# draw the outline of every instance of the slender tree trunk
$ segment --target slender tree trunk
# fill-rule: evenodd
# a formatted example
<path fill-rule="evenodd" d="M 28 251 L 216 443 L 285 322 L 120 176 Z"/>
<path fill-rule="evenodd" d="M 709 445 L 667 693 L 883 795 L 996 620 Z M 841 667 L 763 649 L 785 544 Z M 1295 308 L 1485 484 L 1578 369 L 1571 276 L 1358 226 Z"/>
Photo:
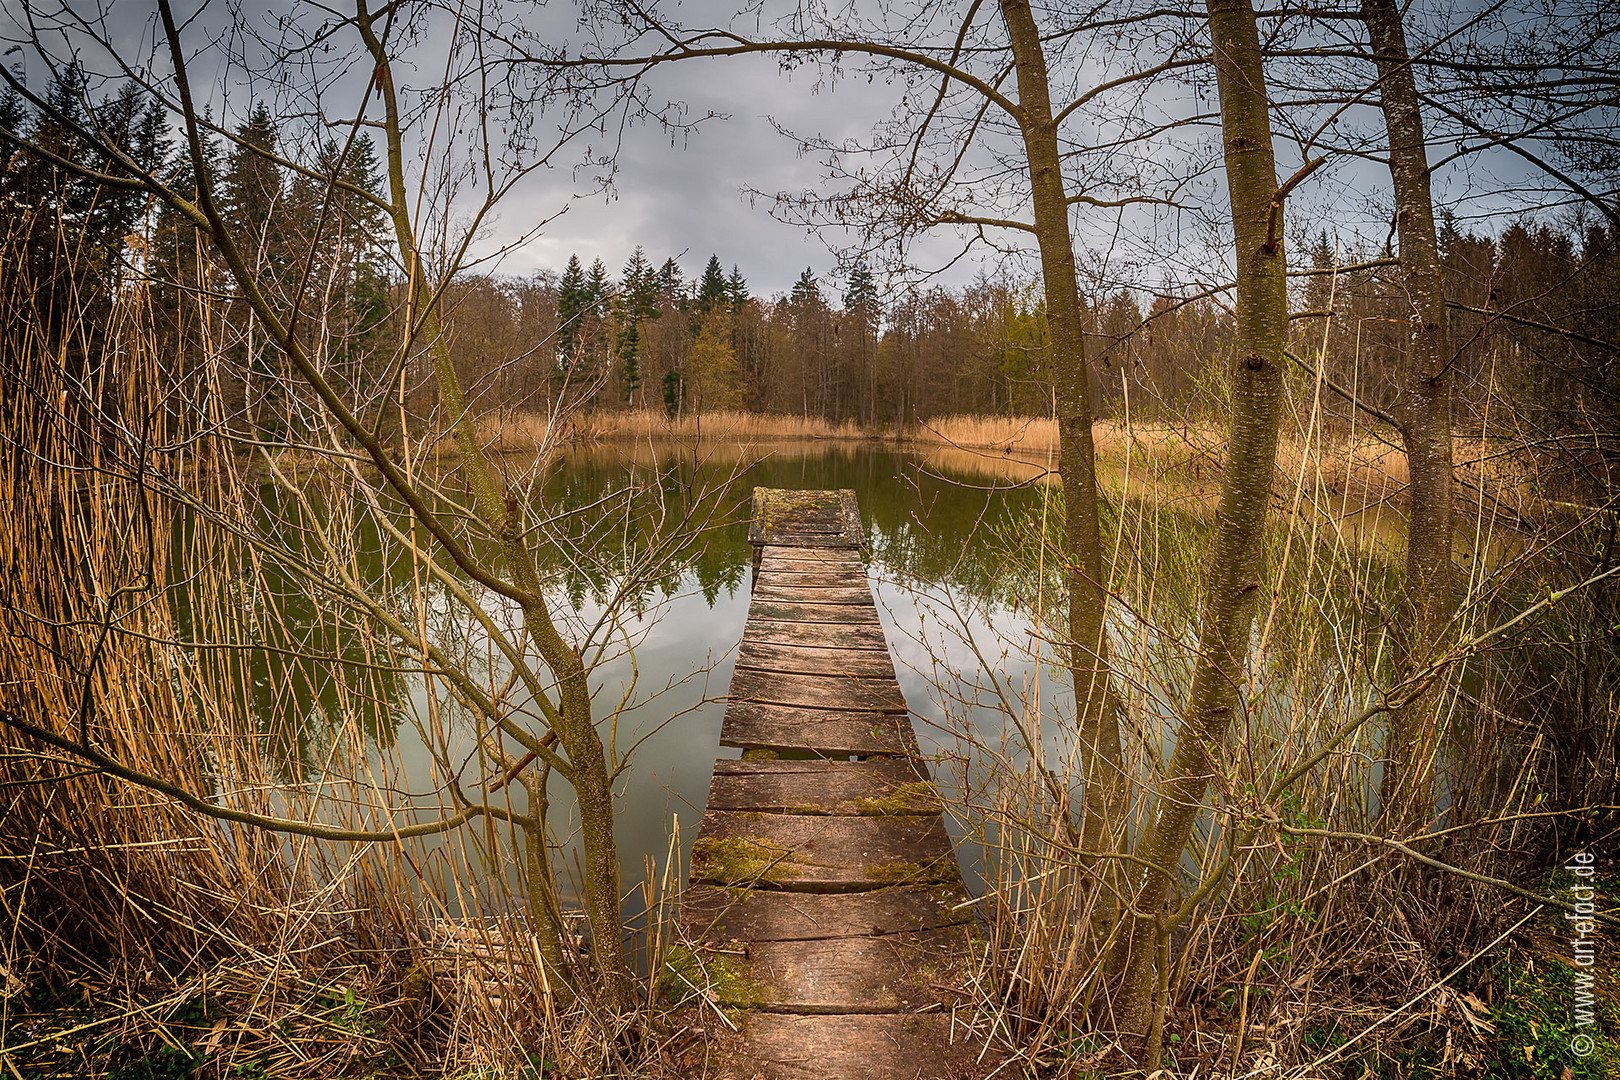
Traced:
<path fill-rule="evenodd" d="M 1236 296 L 1229 441 L 1200 614 L 1199 641 L 1189 697 L 1171 760 L 1156 791 L 1155 815 L 1136 852 L 1151 869 L 1133 872 L 1137 882 L 1128 931 L 1117 939 L 1113 966 L 1120 975 L 1119 1026 L 1129 1045 L 1141 1048 L 1152 1028 L 1156 986 L 1157 922 L 1163 918 L 1167 894 L 1206 793 L 1217 754 L 1239 709 L 1254 613 L 1262 590 L 1262 557 L 1276 451 L 1288 326 L 1282 212 L 1276 177 L 1265 81 L 1254 12 L 1248 0 L 1207 0 L 1218 80 L 1226 172 L 1235 236 Z M 1158 1063 L 1146 1061 L 1139 1063 L 1150 1072 Z"/>
<path fill-rule="evenodd" d="M 566 956 L 561 912 L 557 904 L 547 842 L 546 826 L 549 809 L 547 786 L 550 770 L 543 762 L 525 774 L 523 779 L 528 792 L 530 817 L 534 823 L 523 830 L 525 882 L 531 920 L 536 930 L 536 946 L 545 965 L 552 992 L 565 1000 L 571 996 L 573 973 Z"/>
<path fill-rule="evenodd" d="M 1057 125 L 1051 109 L 1047 68 L 1039 32 L 1029 0 L 1001 0 L 1001 11 L 1008 29 L 1017 78 L 1022 131 L 1031 180 L 1034 223 L 1042 265 L 1059 436 L 1059 467 L 1065 506 L 1064 539 L 1070 566 L 1068 573 L 1069 666 L 1074 680 L 1078 721 L 1085 754 L 1086 795 L 1080 845 L 1085 852 L 1114 851 L 1126 792 L 1121 763 L 1117 700 L 1112 692 L 1105 626 L 1107 595 L 1102 553 L 1088 369 L 1066 191 L 1062 177 Z M 1098 917 L 1100 927 L 1113 922 L 1111 891 L 1105 888 Z"/>
<path fill-rule="evenodd" d="M 1397 643 L 1398 678 L 1412 677 L 1440 652 L 1452 615 L 1452 455 L 1448 325 L 1422 118 L 1400 14 L 1394 0 L 1363 0 L 1362 8 L 1380 77 L 1379 91 L 1387 127 L 1401 270 L 1411 308 L 1408 348 L 1400 374 L 1402 425 L 1409 470 L 1405 598 Z M 1436 689 L 1428 686 L 1392 715 L 1381 800 L 1387 824 L 1399 833 L 1425 828 L 1434 808 L 1434 756 L 1438 743 Z"/>
<path fill-rule="evenodd" d="M 579 813 L 585 877 L 585 905 L 592 932 L 592 944 L 608 1007 L 621 1011 L 630 1005 L 630 986 L 623 945 L 618 864 L 613 826 L 612 792 L 602 743 L 593 723 L 590 694 L 582 656 L 558 632 L 543 599 L 523 604 L 524 627 L 554 679 L 560 696 L 554 728 L 568 756 Z M 525 541 L 526 523 L 522 508 L 485 457 L 435 309 L 421 302 L 428 294 L 425 271 L 409 216 L 398 105 L 388 52 L 372 30 L 371 18 L 361 0 L 357 6 L 360 32 L 376 64 L 376 82 L 385 110 L 385 150 L 392 220 L 403 263 L 410 276 L 406 317 L 426 342 L 440 397 L 480 516 L 499 537 L 512 582 L 530 597 L 542 596 L 543 587 L 533 553 Z"/>

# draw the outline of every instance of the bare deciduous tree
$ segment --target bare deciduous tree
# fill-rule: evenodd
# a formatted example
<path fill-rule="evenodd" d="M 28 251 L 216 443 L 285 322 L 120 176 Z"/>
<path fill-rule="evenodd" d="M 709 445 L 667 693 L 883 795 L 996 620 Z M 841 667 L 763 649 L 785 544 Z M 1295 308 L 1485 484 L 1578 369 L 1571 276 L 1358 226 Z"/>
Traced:
<path fill-rule="evenodd" d="M 509 822 L 523 839 L 529 913 L 554 986 L 574 985 L 548 853 L 546 778 L 553 772 L 568 781 L 577 801 L 584 873 L 583 896 L 603 1002 L 617 1012 L 630 1005 L 612 788 L 625 763 L 616 723 L 630 696 L 603 714 L 593 701 L 591 671 L 617 639 L 611 601 L 605 618 L 572 634 L 560 616 L 541 548 L 558 524 L 538 501 L 537 470 L 516 473 L 490 456 L 450 349 L 442 308 L 446 289 L 477 259 L 473 249 L 494 208 L 525 176 L 567 152 L 578 131 L 609 120 L 624 98 L 570 118 L 551 145 L 534 142 L 527 122 L 536 103 L 515 85 L 498 92 L 500 68 L 476 13 L 450 12 L 432 4 L 355 5 L 342 16 L 322 6 L 300 7 L 276 23 L 273 41 L 243 12 L 234 16 L 227 78 L 275 90 L 308 130 L 341 133 L 344 145 L 311 158 L 241 134 L 212 119 L 192 76 L 197 55 L 217 47 L 210 28 L 186 21 L 159 0 L 153 56 L 132 55 L 101 21 L 65 8 L 27 12 L 21 44 L 35 68 L 61 70 L 66 55 L 99 57 L 109 84 L 126 86 L 180 129 L 183 169 L 159 171 L 131 155 L 105 124 L 106 110 L 84 95 L 74 106 L 39 94 L 19 73 L 3 73 L 13 91 L 94 153 L 66 156 L 14 129 L 0 131 L 6 145 L 83 183 L 154 200 L 206 241 L 229 297 L 241 303 L 292 379 L 286 392 L 307 395 L 311 428 L 279 442 L 229 419 L 190 438 L 233 441 L 253 453 L 296 523 L 255 521 L 252 512 L 213 505 L 164 463 L 185 446 L 156 449 L 103 409 L 98 422 L 132 448 L 121 468 L 142 476 L 150 493 L 229 532 L 374 632 L 424 674 L 435 702 L 456 706 L 476 736 L 477 798 L 463 789 L 465 763 L 435 748 L 454 811 L 427 821 L 404 821 L 371 828 L 250 810 L 123 760 L 95 737 L 95 651 L 90 654 L 79 716 L 62 721 L 5 714 L 10 726 L 108 775 L 166 795 L 200 814 L 261 829 L 338 842 L 389 843 L 447 832 L 486 817 Z M 394 352 L 375 383 L 339 381 L 300 325 L 322 308 L 311 270 L 330 243 L 338 203 L 356 199 L 386 220 L 397 277 Z M 214 143 L 221 139 L 272 174 L 284 170 L 322 194 L 291 267 L 272 281 L 254 252 L 261 244 L 225 213 Z M 417 588 L 403 594 L 369 579 L 357 564 L 357 519 L 414 565 Z M 382 191 L 354 183 L 348 160 L 362 131 L 376 132 L 382 145 Z M 620 585 L 621 599 L 633 599 L 639 574 L 670 557 L 682 529 L 677 520 Z M 287 451 L 327 460 L 329 491 L 317 494 Z M 431 53 L 445 74 L 437 84 L 408 85 L 403 74 Z M 497 667 L 489 669 L 454 640 L 467 629 L 485 639 Z M 359 91 L 334 81 L 334 53 L 370 76 Z M 408 416 L 409 384 L 420 376 L 430 388 L 428 417 Z M 455 449 L 454 479 L 434 473 L 431 450 L 444 437 Z M 117 632 L 129 590 L 111 591 L 103 634 Z M 520 776 L 530 795 L 527 810 L 513 810 L 501 791 Z"/>

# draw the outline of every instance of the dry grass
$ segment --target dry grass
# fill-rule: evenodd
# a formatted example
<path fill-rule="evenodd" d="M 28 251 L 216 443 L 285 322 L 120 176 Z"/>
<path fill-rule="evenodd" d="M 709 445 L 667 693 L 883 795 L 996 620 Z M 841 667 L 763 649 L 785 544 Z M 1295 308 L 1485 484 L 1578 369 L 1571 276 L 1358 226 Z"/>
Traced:
<path fill-rule="evenodd" d="M 345 844 L 271 832 L 190 812 L 177 799 L 114 779 L 10 724 L 0 725 L 0 913 L 8 928 L 0 947 L 0 1071 L 11 1075 L 267 1077 L 517 1074 L 546 1062 L 561 1075 L 676 1075 L 680 1037 L 651 1037 L 665 1007 L 646 992 L 631 1015 L 603 1015 L 586 991 L 568 1004 L 550 993 L 520 913 L 494 929 L 461 913 L 525 911 L 512 892 L 514 844 L 501 829 L 461 829 L 439 840 Z M 31 391 L 0 431 L 0 590 L 0 710 L 65 741 L 84 738 L 125 767 L 161 778 L 201 801 L 280 818 L 382 830 L 446 813 L 429 799 L 402 806 L 400 748 L 376 738 L 376 702 L 390 700 L 378 678 L 412 679 L 415 666 L 386 635 L 357 622 L 308 578 L 292 584 L 247 537 L 266 509 L 243 462 L 229 447 L 171 432 L 180 451 L 155 463 L 131 461 L 126 443 L 101 438 L 53 404 L 75 400 L 60 368 L 24 326 L 0 341 L 8 379 Z M 134 296 L 112 332 L 121 356 L 118 415 L 147 416 L 163 366 Z M 286 655 L 260 647 L 286 604 L 302 605 L 308 637 Z M 278 719 L 318 713 L 302 752 L 290 751 Z M 326 564 L 353 574 L 366 556 L 358 527 L 354 547 Z M 665 921 L 654 917 L 646 964 L 657 971 Z M 648 908 L 668 913 L 663 880 L 642 885 Z M 328 694 L 296 708 L 302 686 L 327 686 Z M 296 537 L 304 527 L 291 515 L 273 525 Z M 273 459 L 276 469 L 308 464 L 296 453 Z"/>
<path fill-rule="evenodd" d="M 648 411 L 592 414 L 582 421 L 600 439 L 647 441 L 652 440 L 745 442 L 776 440 L 859 440 L 869 437 L 853 422 L 835 425 L 817 417 L 757 413 L 728 410 L 685 416 L 673 421 L 662 414 Z"/>
<path fill-rule="evenodd" d="M 1485 1076 L 1536 1041 L 1536 1060 L 1559 1052 L 1564 1034 L 1530 1031 L 1505 1044 L 1490 1032 L 1516 1005 L 1491 996 L 1492 969 L 1518 970 L 1512 927 L 1534 927 L 1535 906 L 1442 874 L 1418 882 L 1409 865 L 1366 843 L 1305 839 L 1284 828 L 1325 828 L 1353 836 L 1375 835 L 1384 732 L 1378 723 L 1356 726 L 1290 789 L 1266 800 L 1260 794 L 1311 754 L 1386 674 L 1398 593 L 1406 457 L 1376 437 L 1330 438 L 1304 422 L 1282 437 L 1273 492 L 1274 537 L 1268 557 L 1245 707 L 1213 764 L 1205 827 L 1186 855 L 1183 899 L 1218 870 L 1225 885 L 1200 902 L 1172 940 L 1165 1076 L 1222 1078 L 1363 1075 Z M 1113 1075 L 1121 1060 L 1108 1038 L 1107 939 L 1091 925 L 1102 873 L 1078 865 L 1075 835 L 1085 783 L 1082 751 L 1066 690 L 1019 673 L 1061 661 L 1067 611 L 1057 506 L 1001 537 L 1009 607 L 1030 614 L 1035 633 L 971 643 L 968 618 L 945 589 L 929 590 L 925 655 L 974 657 L 962 671 L 931 673 L 956 746 L 951 756 L 965 831 L 987 856 L 986 955 L 982 981 L 1025 1065 L 1050 1075 Z M 1220 481 L 1223 434 L 1212 424 L 1096 425 L 1101 483 L 1116 496 L 1103 544 L 1111 556 L 1109 649 L 1121 705 L 1122 763 L 1135 800 L 1119 830 L 1138 836 L 1153 813 L 1152 794 L 1187 699 L 1188 643 L 1194 638 L 1208 522 Z M 1463 812 L 1483 823 L 1428 850 L 1457 866 L 1501 876 L 1526 871 L 1522 848 L 1537 827 L 1498 821 L 1539 804 L 1538 771 L 1551 752 L 1520 754 L 1510 725 L 1562 722 L 1557 705 L 1527 723 L 1516 716 L 1509 661 L 1492 657 L 1446 669 L 1436 686 L 1441 710 L 1468 727 L 1449 748 L 1455 777 L 1491 774 L 1498 785 Z M 1454 447 L 1464 476 L 1491 489 L 1474 522 L 1460 516 L 1458 530 L 1491 531 L 1492 501 L 1516 498 L 1513 455 L 1491 456 L 1461 437 Z M 1524 602 L 1502 575 L 1462 605 L 1468 620 Z M 951 455 L 1010 462 L 1014 455 L 952 447 Z M 1612 745 L 1613 720 L 1595 722 L 1598 745 Z M 1352 1049 L 1336 1056 L 1335 1046 L 1364 1033 Z"/>
<path fill-rule="evenodd" d="M 625 442 L 654 447 L 675 443 L 714 446 L 889 440 L 913 448 L 933 467 L 1008 482 L 1025 482 L 1056 466 L 1057 424 L 1050 418 L 948 415 L 921 422 L 901 438 L 864 431 L 852 422 L 834 425 L 819 418 L 727 411 L 670 419 L 661 412 L 639 410 L 553 418 L 533 412 L 487 413 L 476 420 L 480 441 L 489 451 L 508 454 L 547 453 L 566 447 Z M 1157 422 L 1124 424 L 1105 420 L 1094 423 L 1093 437 L 1100 478 L 1117 492 L 1140 492 L 1150 487 L 1169 487 L 1192 505 L 1211 509 L 1218 490 L 1225 429 L 1207 422 L 1180 424 Z M 1400 496 L 1407 479 L 1405 454 L 1382 439 L 1364 433 L 1353 439 L 1282 438 L 1277 468 L 1282 488 L 1302 483 L 1324 511 L 1343 518 L 1388 504 Z M 1455 453 L 1467 472 L 1491 469 L 1493 477 L 1509 467 L 1509 458 L 1485 454 L 1478 440 L 1458 438 Z M 797 448 L 771 446 L 771 452 L 814 452 L 810 445 Z M 454 454 L 447 438 L 437 444 L 440 454 Z"/>
<path fill-rule="evenodd" d="M 907 440 L 922 443 L 938 443 L 960 447 L 990 449 L 1013 455 L 1044 460 L 1055 456 L 1058 448 L 1057 424 L 1052 419 L 1044 417 L 1013 417 L 966 415 L 945 415 L 922 421 L 906 433 Z"/>

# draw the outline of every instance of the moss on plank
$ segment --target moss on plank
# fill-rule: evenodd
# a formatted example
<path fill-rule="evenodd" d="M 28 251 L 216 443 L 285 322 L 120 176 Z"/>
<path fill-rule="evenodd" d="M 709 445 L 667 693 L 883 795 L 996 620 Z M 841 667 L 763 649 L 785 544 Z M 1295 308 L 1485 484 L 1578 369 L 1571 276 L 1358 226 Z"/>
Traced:
<path fill-rule="evenodd" d="M 756 1009 L 767 1000 L 766 988 L 748 976 L 745 962 L 740 957 L 677 945 L 669 950 L 658 981 L 658 989 L 661 996 L 672 1004 L 680 1004 L 700 996 L 725 1008 Z"/>
<path fill-rule="evenodd" d="M 901 861 L 878 864 L 868 867 L 865 873 L 868 879 L 886 884 L 921 884 L 957 878 L 958 874 L 952 856 L 943 856 L 918 862 Z"/>
<path fill-rule="evenodd" d="M 855 810 L 861 815 L 881 817 L 907 815 L 931 814 L 940 813 L 943 807 L 931 782 L 919 780 L 900 785 L 889 795 L 879 798 L 859 798 L 854 801 Z"/>
<path fill-rule="evenodd" d="M 729 885 L 759 881 L 778 883 L 802 877 L 802 869 L 792 858 L 792 850 L 761 837 L 721 838 L 701 837 L 694 843 L 691 860 L 693 875 L 699 879 Z"/>

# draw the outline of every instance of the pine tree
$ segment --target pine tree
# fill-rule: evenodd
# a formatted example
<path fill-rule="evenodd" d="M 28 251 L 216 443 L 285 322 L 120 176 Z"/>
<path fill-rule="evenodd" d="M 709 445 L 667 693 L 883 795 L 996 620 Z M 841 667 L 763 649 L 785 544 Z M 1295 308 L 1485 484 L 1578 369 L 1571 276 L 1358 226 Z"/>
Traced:
<path fill-rule="evenodd" d="M 808 416 L 814 413 L 827 416 L 829 373 L 827 369 L 826 324 L 826 306 L 822 299 L 817 281 L 808 266 L 796 281 L 790 294 L 788 315 L 797 358 L 800 407 L 803 415 Z"/>
<path fill-rule="evenodd" d="M 684 293 L 684 285 L 683 274 L 673 258 L 668 258 L 657 273 L 656 286 L 661 299 L 674 305 Z"/>
<path fill-rule="evenodd" d="M 569 366 L 576 360 L 582 333 L 582 325 L 589 303 L 588 285 L 584 270 L 577 255 L 572 253 L 559 285 L 557 305 L 558 322 L 557 347 L 559 362 L 564 368 Z"/>
<path fill-rule="evenodd" d="M 677 418 L 680 412 L 682 393 L 682 380 L 680 376 L 674 369 L 667 371 L 662 381 L 663 398 L 667 415 L 672 419 Z"/>
<path fill-rule="evenodd" d="M 616 342 L 621 363 L 621 372 L 623 400 L 628 407 L 633 405 L 636 392 L 640 389 L 641 381 L 639 359 L 641 347 L 640 320 L 632 318 L 621 327 Z"/>
<path fill-rule="evenodd" d="M 213 262 L 206 233 L 164 201 L 159 207 L 145 269 L 153 288 L 154 324 L 171 352 L 171 367 L 177 379 L 182 378 L 192 356 L 206 355 L 207 319 L 205 315 Z M 171 186 L 187 199 L 196 199 L 199 185 L 189 153 L 177 157 Z M 200 149 L 204 170 L 213 183 L 222 175 L 223 156 L 219 141 L 205 127 Z M 211 113 L 205 113 L 205 120 L 212 121 Z"/>
<path fill-rule="evenodd" d="M 712 255 L 700 280 L 697 295 L 697 305 L 700 312 L 705 315 L 727 301 L 727 282 L 725 274 L 717 255 Z"/>
<path fill-rule="evenodd" d="M 877 291 L 874 278 L 867 263 L 863 260 L 856 263 L 852 270 L 843 298 L 845 311 L 875 312 L 877 305 Z"/>
<path fill-rule="evenodd" d="M 1305 305 L 1307 310 L 1324 311 L 1329 308 L 1333 291 L 1333 279 L 1331 274 L 1317 274 L 1309 279 L 1306 292 Z M 1312 269 L 1320 271 L 1331 269 L 1335 263 L 1335 251 L 1327 231 L 1322 229 L 1311 253 Z"/>
<path fill-rule="evenodd" d="M 379 241 L 388 226 L 378 205 L 343 187 L 329 183 L 329 178 L 378 196 L 381 184 L 375 148 L 367 135 L 361 134 L 345 151 L 334 139 L 325 140 L 316 157 L 314 175 L 295 175 L 286 196 L 284 233 L 299 279 L 306 265 L 310 274 L 299 299 L 301 336 L 312 353 L 327 357 L 337 375 L 352 380 L 358 390 L 389 310 L 387 277 Z"/>
<path fill-rule="evenodd" d="M 747 284 L 738 266 L 734 264 L 729 278 L 726 283 L 726 302 L 733 314 L 738 311 L 751 299 Z"/>
<path fill-rule="evenodd" d="M 658 302 L 659 279 L 652 269 L 643 249 L 639 246 L 634 249 L 623 271 L 620 290 L 623 306 L 640 320 L 659 318 Z"/>
<path fill-rule="evenodd" d="M 587 311 L 598 319 L 604 319 L 608 316 L 612 290 L 609 281 L 607 269 L 601 259 L 597 258 L 593 261 L 586 284 L 587 290 Z"/>
<path fill-rule="evenodd" d="M 645 320 L 658 318 L 657 295 L 658 283 L 643 249 L 639 246 L 634 249 L 623 271 L 615 315 L 619 327 L 616 343 L 622 366 L 622 386 L 625 404 L 632 405 L 641 383 L 640 360 L 642 345 L 641 323 Z"/>
<path fill-rule="evenodd" d="M 821 303 L 818 281 L 812 273 L 811 268 L 807 267 L 796 281 L 790 295 L 790 303 L 797 307 L 801 306 L 807 303 L 817 304 Z"/>
<path fill-rule="evenodd" d="M 276 212 L 282 208 L 284 189 L 281 167 L 267 156 L 276 153 L 279 147 L 279 127 L 263 101 L 256 104 L 248 119 L 236 129 L 236 140 L 228 154 L 223 183 L 223 214 L 231 233 L 239 238 L 248 262 L 262 278 L 273 280 L 285 259 L 280 233 L 281 222 Z"/>

